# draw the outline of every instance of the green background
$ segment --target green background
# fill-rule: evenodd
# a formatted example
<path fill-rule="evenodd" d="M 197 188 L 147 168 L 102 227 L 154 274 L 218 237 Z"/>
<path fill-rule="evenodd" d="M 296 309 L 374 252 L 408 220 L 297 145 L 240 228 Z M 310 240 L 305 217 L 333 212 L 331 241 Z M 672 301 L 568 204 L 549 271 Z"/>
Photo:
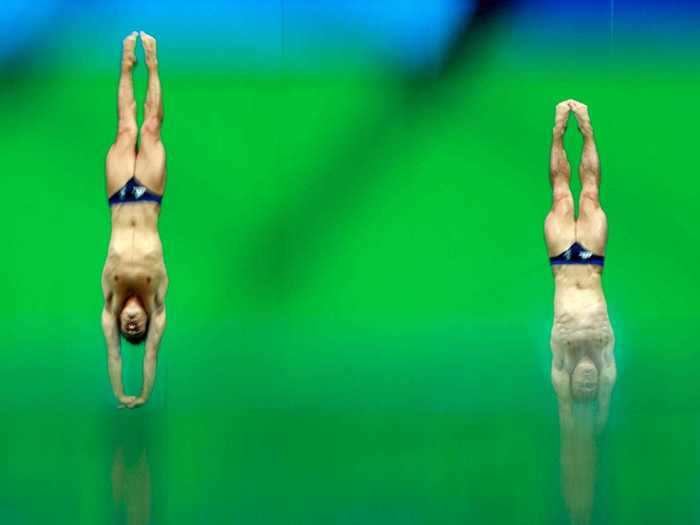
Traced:
<path fill-rule="evenodd" d="M 687 56 L 601 48 L 576 54 L 543 49 L 524 60 L 516 38 L 504 24 L 483 37 L 478 55 L 420 93 L 397 72 L 369 64 L 319 63 L 309 68 L 194 70 L 168 67 L 167 43 L 160 45 L 169 178 L 160 223 L 171 286 L 167 301 L 169 319 L 152 403 L 139 411 L 116 410 L 109 387 L 100 322 L 100 278 L 111 226 L 104 192 L 103 158 L 114 134 L 117 48 L 114 71 L 97 71 L 75 55 L 83 44 L 27 69 L 21 78 L 5 85 L 1 101 L 3 271 L 0 277 L 3 379 L 0 383 L 0 506 L 3 523 L 143 523 L 149 514 L 153 523 L 334 523 L 341 524 L 564 523 L 565 516 L 559 488 L 558 420 L 548 372 L 553 287 L 541 230 L 549 204 L 548 151 L 554 105 L 563 98 L 581 99 L 591 108 L 603 169 L 602 199 L 611 224 L 604 283 L 617 340 L 618 380 L 609 427 L 601 443 L 595 516 L 600 523 L 697 523 L 697 291 L 697 173 L 698 72 Z M 139 389 L 141 349 L 125 346 L 128 391 Z M 566 142 L 575 169 L 581 142 L 572 123 Z M 146 77 L 140 68 L 135 88 L 142 101 Z"/>

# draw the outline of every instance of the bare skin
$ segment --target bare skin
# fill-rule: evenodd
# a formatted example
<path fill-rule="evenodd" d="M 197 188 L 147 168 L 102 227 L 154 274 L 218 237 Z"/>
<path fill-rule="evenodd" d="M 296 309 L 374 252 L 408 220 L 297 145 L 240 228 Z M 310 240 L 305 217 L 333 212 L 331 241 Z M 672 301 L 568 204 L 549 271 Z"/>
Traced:
<path fill-rule="evenodd" d="M 155 380 L 158 353 L 166 322 L 165 296 L 167 291 L 168 281 L 158 229 L 159 204 L 152 202 L 115 204 L 111 207 L 112 233 L 102 277 L 104 304 L 102 315 L 102 326 L 108 351 L 108 369 L 113 392 L 121 407 L 134 408 L 145 404 L 149 399 Z M 108 153 L 106 161 L 106 184 L 108 196 L 114 195 L 134 175 L 150 192 L 163 195 L 166 180 L 165 153 L 160 134 L 163 113 L 155 39 L 145 33 L 140 33 L 149 73 L 147 97 L 145 103 L 143 124 L 140 130 L 141 140 L 137 151 L 138 130 L 132 80 L 132 72 L 136 62 L 135 49 L 138 35 L 134 32 L 124 39 L 118 98 L 118 125 L 116 138 Z M 145 337 L 145 348 L 143 362 L 143 386 L 139 396 L 126 395 L 123 388 L 121 346 L 121 335 L 133 341 Z"/>
<path fill-rule="evenodd" d="M 552 382 L 560 404 L 560 413 L 565 421 L 571 414 L 573 401 L 597 401 L 597 425 L 602 429 L 607 419 L 610 399 L 616 375 L 613 351 L 614 339 L 602 286 L 602 267 L 593 265 L 561 265 L 552 267 L 555 282 L 554 319 L 551 339 L 552 355 Z M 607 219 L 599 200 L 600 172 L 598 157 L 587 107 L 577 101 L 569 100 L 557 105 L 551 155 L 550 171 L 553 194 L 552 208 L 545 221 L 545 236 L 549 256 L 558 255 L 576 241 L 596 254 L 604 255 L 607 241 Z M 584 140 L 583 152 L 579 173 L 582 188 L 579 203 L 579 218 L 574 217 L 573 197 L 570 188 L 570 169 L 563 146 L 563 137 L 570 110 L 574 113 Z"/>
<path fill-rule="evenodd" d="M 604 429 L 608 416 L 610 399 L 616 378 L 613 332 L 608 317 L 607 306 L 602 286 L 602 267 L 594 265 L 554 265 L 552 269 L 555 282 L 554 321 L 551 336 L 552 362 L 551 377 L 558 401 L 562 440 L 561 457 L 565 499 L 573 524 L 589 523 L 592 503 L 595 461 L 595 433 Z M 607 218 L 599 202 L 600 165 L 587 106 L 574 100 L 566 100 L 556 106 L 550 165 L 550 179 L 553 193 L 552 208 L 545 221 L 545 238 L 549 256 L 555 256 L 565 251 L 576 241 L 595 254 L 604 256 L 607 240 Z M 575 217 L 573 196 L 570 189 L 570 168 L 562 142 L 570 112 L 574 114 L 584 141 L 579 173 L 581 185 L 578 219 Z"/>

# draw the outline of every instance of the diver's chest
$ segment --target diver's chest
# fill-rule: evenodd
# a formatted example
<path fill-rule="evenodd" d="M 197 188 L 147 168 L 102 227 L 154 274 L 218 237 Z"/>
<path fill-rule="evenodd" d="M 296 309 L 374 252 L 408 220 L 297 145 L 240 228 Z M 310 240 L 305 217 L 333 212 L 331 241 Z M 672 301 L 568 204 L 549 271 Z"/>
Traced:
<path fill-rule="evenodd" d="M 567 318 L 563 316 L 556 320 L 552 332 L 552 338 L 553 342 L 564 348 L 572 351 L 588 353 L 592 352 L 594 353 L 609 346 L 613 337 L 612 331 L 609 322 L 607 318 L 603 319 L 591 318 Z"/>
<path fill-rule="evenodd" d="M 109 270 L 107 274 L 108 279 L 112 288 L 117 291 L 127 293 L 132 293 L 136 292 L 147 294 L 156 290 L 160 284 L 164 277 L 164 270 L 161 264 L 147 260 L 138 262 L 120 257 L 112 257 L 109 264 Z"/>

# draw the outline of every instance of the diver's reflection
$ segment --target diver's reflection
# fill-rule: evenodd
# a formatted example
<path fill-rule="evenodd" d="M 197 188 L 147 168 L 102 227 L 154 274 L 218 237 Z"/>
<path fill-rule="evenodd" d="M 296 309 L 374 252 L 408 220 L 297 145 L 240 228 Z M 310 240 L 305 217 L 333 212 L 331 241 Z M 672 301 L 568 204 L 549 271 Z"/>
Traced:
<path fill-rule="evenodd" d="M 132 412 L 120 411 L 114 430 L 114 441 L 111 470 L 111 476 L 113 507 L 113 515 L 116 523 L 131 525 L 146 525 L 150 523 L 151 517 L 151 470 L 149 460 L 149 447 L 148 424 L 142 412 L 136 413 Z"/>
<path fill-rule="evenodd" d="M 579 405 L 574 407 L 572 413 L 560 417 L 561 435 L 561 471 L 562 489 L 565 503 L 572 524 L 583 525 L 590 523 L 592 513 L 595 482 L 596 456 L 596 445 L 594 421 L 594 411 L 592 406 Z"/>
<path fill-rule="evenodd" d="M 561 469 L 564 498 L 571 521 L 576 525 L 590 523 L 592 513 L 596 460 L 596 434 L 604 428 L 607 420 L 611 395 L 616 378 L 616 370 L 613 352 L 614 338 L 602 285 L 602 276 L 607 236 L 607 219 L 599 201 L 600 165 L 587 106 L 573 100 L 566 100 L 556 106 L 550 165 L 550 178 L 553 192 L 552 207 L 545 221 L 545 236 L 555 283 L 554 320 L 551 336 L 552 361 L 551 378 L 558 399 L 561 434 Z M 579 216 L 575 217 L 573 196 L 570 189 L 570 168 L 562 141 L 570 114 L 574 114 L 583 138 L 583 149 L 579 170 L 581 193 L 579 201 Z"/>

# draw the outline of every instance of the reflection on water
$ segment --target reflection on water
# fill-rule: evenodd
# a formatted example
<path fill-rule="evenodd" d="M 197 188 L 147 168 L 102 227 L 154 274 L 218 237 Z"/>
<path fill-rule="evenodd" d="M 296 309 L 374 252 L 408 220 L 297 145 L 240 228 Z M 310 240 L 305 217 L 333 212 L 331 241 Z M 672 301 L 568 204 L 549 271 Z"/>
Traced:
<path fill-rule="evenodd" d="M 574 405 L 570 413 L 560 421 L 560 443 L 562 492 L 572 525 L 588 525 L 591 521 L 596 473 L 596 461 L 597 457 L 596 442 L 595 411 L 594 405 L 590 403 Z"/>
<path fill-rule="evenodd" d="M 561 477 L 563 497 L 572 525 L 588 525 L 592 521 L 596 480 L 598 438 L 605 428 L 608 418 L 609 404 L 616 378 L 615 363 L 611 345 L 600 353 L 601 371 L 601 380 L 591 390 L 592 395 L 577 395 L 573 384 L 576 380 L 576 367 L 569 378 L 567 370 L 560 370 L 553 366 L 552 377 L 559 404 Z M 591 368 L 597 372 L 597 368 L 591 360 Z"/>
<path fill-rule="evenodd" d="M 145 410 L 128 412 L 124 410 L 117 413 L 114 420 L 111 477 L 113 509 L 112 515 L 115 523 L 130 525 L 146 525 L 151 523 L 152 494 L 151 477 L 151 468 L 149 460 L 149 453 L 151 437 L 150 432 L 151 423 Z"/>

